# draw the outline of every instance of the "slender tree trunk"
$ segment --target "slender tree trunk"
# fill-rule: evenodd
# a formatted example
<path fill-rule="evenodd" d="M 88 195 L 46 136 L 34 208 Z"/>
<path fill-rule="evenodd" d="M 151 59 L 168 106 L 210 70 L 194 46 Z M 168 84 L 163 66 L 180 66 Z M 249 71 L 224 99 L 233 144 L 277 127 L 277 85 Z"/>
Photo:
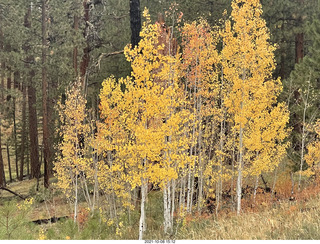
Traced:
<path fill-rule="evenodd" d="M 5 173 L 4 168 L 4 164 L 2 150 L 2 135 L 1 129 L 2 125 L 2 121 L 0 119 L 0 188 L 1 186 L 5 187 L 6 186 Z M 2 23 L 2 15 L 0 15 L 0 51 L 3 51 L 3 40 Z M 4 103 L 4 76 L 3 78 L 1 74 L 1 95 L 0 99 L 1 103 Z M 6 65 L 2 62 L 1 67 L 3 73 Z"/>
<path fill-rule="evenodd" d="M 187 182 L 186 179 L 186 175 L 183 177 L 181 189 L 182 193 L 182 195 L 179 202 L 180 202 L 180 217 L 182 214 L 182 212 L 185 212 L 186 194 L 186 186 Z"/>
<path fill-rule="evenodd" d="M 203 171 L 202 152 L 202 124 L 203 126 L 202 119 L 201 111 L 202 107 L 202 99 L 201 95 L 199 95 L 198 104 L 198 116 L 199 126 L 198 131 L 199 129 L 198 138 L 198 160 L 199 164 L 198 191 L 198 202 L 197 211 L 200 213 L 203 203 Z"/>
<path fill-rule="evenodd" d="M 170 196 L 168 194 L 168 189 L 170 186 L 168 182 L 164 187 L 163 192 L 164 209 L 164 233 L 167 234 L 168 234 L 169 230 L 169 214 L 170 210 L 168 206 L 170 204 L 168 204 Z"/>
<path fill-rule="evenodd" d="M 191 166 L 189 165 L 188 185 L 187 200 L 187 211 L 189 214 L 192 210 L 193 201 L 194 183 L 194 170 L 191 170 Z M 197 102 L 196 98 L 197 90 L 197 84 L 195 80 L 194 89 L 194 103 L 193 107 L 194 115 L 192 129 L 192 143 L 190 150 L 190 157 L 192 157 L 194 153 L 196 156 L 196 146 L 194 145 L 194 140 L 196 140 L 196 128 L 195 124 L 196 122 L 195 120 L 197 116 Z M 196 160 L 194 157 L 194 168 L 196 165 Z M 190 91 L 190 98 L 191 96 L 191 89 Z"/>
<path fill-rule="evenodd" d="M 86 40 L 86 46 L 83 50 L 83 54 L 81 63 L 80 64 L 80 74 L 82 82 L 82 85 L 84 93 L 86 94 L 86 86 L 87 74 L 87 70 L 89 65 L 90 59 L 90 51 L 89 42 L 90 41 Z M 87 3 L 87 1 L 83 1 L 84 15 L 84 20 L 87 26 L 87 22 L 89 22 L 89 6 Z M 85 38 L 87 35 L 87 27 L 84 34 Z"/>
<path fill-rule="evenodd" d="M 78 77 L 78 49 L 76 45 L 73 50 L 73 66 L 75 74 L 75 77 Z M 75 15 L 74 18 L 74 28 L 75 32 L 77 32 L 79 28 L 79 16 Z"/>
<path fill-rule="evenodd" d="M 302 173 L 304 161 L 304 153 L 306 134 L 306 112 L 309 104 L 307 103 L 310 101 L 308 101 L 310 89 L 310 82 L 309 82 L 307 91 L 306 98 L 303 97 L 303 94 L 302 96 L 304 104 L 303 117 L 302 127 L 301 144 L 300 165 L 299 177 L 298 188 L 299 193 L 301 189 L 301 183 Z"/>
<path fill-rule="evenodd" d="M 25 153 L 26 135 L 26 88 L 25 84 L 22 84 L 23 99 L 22 104 L 22 119 L 21 138 L 21 142 L 20 161 L 20 171 L 19 180 L 21 181 L 23 180 L 24 166 Z"/>
<path fill-rule="evenodd" d="M 237 213 L 239 216 L 241 209 L 241 205 L 242 187 L 242 178 L 243 160 L 243 127 L 242 123 L 240 123 L 239 136 L 239 160 L 238 169 L 237 188 Z M 241 102 L 241 113 L 243 109 L 243 102 Z"/>
<path fill-rule="evenodd" d="M 11 100 L 11 97 L 12 99 L 10 92 L 11 94 L 11 85 L 12 81 L 11 76 L 11 71 L 10 67 L 7 67 L 8 72 L 7 79 L 7 90 L 8 94 L 6 98 L 6 99 L 8 103 L 8 110 L 10 105 L 9 101 Z M 7 46 L 6 49 L 6 51 L 10 52 L 11 51 L 11 47 L 9 46 Z"/>
<path fill-rule="evenodd" d="M 49 136 L 48 113 L 48 92 L 47 69 L 46 67 L 47 63 L 47 11 L 46 0 L 42 0 L 42 101 L 43 123 L 43 143 L 44 149 L 43 147 L 44 153 L 44 187 L 48 188 L 49 186 L 49 178 L 50 150 L 49 142 L 50 134 Z"/>
<path fill-rule="evenodd" d="M 191 189 L 190 200 L 189 205 L 190 203 L 189 207 L 189 211 L 191 214 L 192 210 L 193 202 L 194 188 L 195 188 L 194 185 L 195 178 L 194 175 L 195 174 L 193 170 L 191 177 Z"/>
<path fill-rule="evenodd" d="M 221 106 L 222 118 L 220 122 L 220 134 L 219 147 L 220 151 L 219 160 L 219 175 L 217 184 L 216 197 L 217 202 L 216 207 L 216 215 L 217 215 L 219 210 L 221 198 L 222 196 L 222 179 L 223 159 L 224 146 L 225 128 L 225 116 L 224 97 L 224 93 L 223 89 L 224 85 L 224 70 L 222 66 L 221 69 L 221 81 L 220 96 Z M 222 48 L 224 47 L 224 43 L 222 43 Z M 230 183 L 233 184 L 233 183 L 234 182 Z"/>
<path fill-rule="evenodd" d="M 7 157 L 7 161 L 9 170 L 9 174 L 10 182 L 12 182 L 12 172 L 11 165 L 10 152 L 8 142 L 6 143 Z"/>
<path fill-rule="evenodd" d="M 6 186 L 5 174 L 4 167 L 4 163 L 2 153 L 2 148 L 1 127 L 3 125 L 0 125 L 0 187 L 2 186 Z"/>
<path fill-rule="evenodd" d="M 192 188 L 191 183 L 191 165 L 188 165 L 188 178 L 187 182 L 188 180 L 187 189 L 187 197 L 186 210 L 188 213 L 192 211 L 191 210 L 189 207 L 190 205 L 191 195 L 191 186 Z M 193 149 L 192 145 L 191 148 L 190 155 L 192 155 L 192 147 Z"/>
<path fill-rule="evenodd" d="M 172 191 L 171 196 L 171 214 L 170 223 L 171 233 L 173 230 L 173 222 L 174 216 L 175 204 L 175 200 L 176 184 L 176 180 L 172 180 L 172 189 L 171 193 Z"/>
<path fill-rule="evenodd" d="M 74 223 L 78 222 L 77 221 L 78 209 L 78 177 L 77 175 L 73 176 L 75 177 L 74 187 L 75 191 L 75 195 L 74 208 Z"/>
<path fill-rule="evenodd" d="M 1 124 L 0 122 L 0 187 L 2 186 L 6 186 L 5 173 L 4 168 L 4 164 L 2 150 L 2 135 L 1 129 L 2 125 L 2 121 L 0 120 Z M 4 86 L 4 79 L 2 76 L 1 85 L 2 90 L 1 97 L 0 96 L 2 104 L 4 101 L 4 92 L 3 94 Z M 0 37 L 3 36 L 1 34 L 1 24 L 0 26 Z M 2 41 L 1 38 L 0 39 L 0 43 Z M 2 50 L 1 44 L 0 47 Z M 3 65 L 2 63 L 2 67 L 3 69 Z"/>
<path fill-rule="evenodd" d="M 239 161 L 238 170 L 237 187 L 237 213 L 239 216 L 241 209 L 241 204 L 242 186 L 242 177 L 243 159 L 243 128 L 241 124 L 240 127 L 240 133 L 239 138 L 240 142 L 239 147 Z"/>
<path fill-rule="evenodd" d="M 256 197 L 258 185 L 259 179 L 259 174 L 258 176 L 257 174 L 256 179 L 254 187 L 253 200 L 253 205 L 255 206 L 256 201 Z"/>
<path fill-rule="evenodd" d="M 278 166 L 275 170 L 274 179 L 271 191 L 271 200 L 272 202 L 275 191 L 275 187 L 277 180 L 277 178 Z"/>
<path fill-rule="evenodd" d="M 139 240 L 141 240 L 143 239 L 143 235 L 146 229 L 146 224 L 145 207 L 147 191 L 147 185 L 148 187 L 147 180 L 145 179 L 141 179 L 142 184 L 141 187 L 141 204 L 140 208 L 141 212 L 140 214 L 139 229 Z"/>
<path fill-rule="evenodd" d="M 242 186 L 242 180 L 243 160 L 243 132 L 244 130 L 242 122 L 240 122 L 239 137 L 239 160 L 238 169 L 237 188 L 237 215 L 239 215 L 241 210 L 241 206 Z M 242 91 L 240 107 L 240 119 L 243 115 L 243 108 L 244 104 L 243 97 L 244 97 L 243 90 Z M 242 78 L 243 84 L 246 79 L 245 69 L 243 69 Z"/>
<path fill-rule="evenodd" d="M 165 234 L 171 234 L 173 230 L 173 215 L 174 211 L 175 185 L 175 181 L 173 180 L 169 180 L 171 181 L 168 181 L 164 188 L 163 192 L 164 208 L 164 230 Z"/>
<path fill-rule="evenodd" d="M 13 100 L 13 122 L 14 128 L 13 126 L 14 132 L 14 140 L 15 154 L 15 158 L 16 174 L 16 178 L 19 179 L 19 175 L 18 158 L 17 141 L 17 133 L 16 116 L 16 98 L 14 95 Z M 20 74 L 17 70 L 15 73 L 14 71 L 14 88 L 18 90 L 19 86 Z"/>
<path fill-rule="evenodd" d="M 235 170 L 235 164 L 236 160 L 235 155 L 235 139 L 233 142 L 232 159 L 232 170 L 231 185 L 230 194 L 231 196 L 232 210 L 235 211 L 235 203 L 234 186 Z"/>

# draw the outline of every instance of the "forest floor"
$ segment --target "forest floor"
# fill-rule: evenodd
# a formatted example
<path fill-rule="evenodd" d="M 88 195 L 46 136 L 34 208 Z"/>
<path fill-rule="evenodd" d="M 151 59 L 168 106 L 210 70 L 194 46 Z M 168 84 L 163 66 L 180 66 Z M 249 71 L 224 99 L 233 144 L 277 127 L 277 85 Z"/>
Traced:
<path fill-rule="evenodd" d="M 283 192 L 279 187 L 277 196 L 272 198 L 270 194 L 262 193 L 257 194 L 254 204 L 251 196 L 242 200 L 243 212 L 238 216 L 225 203 L 218 213 L 209 214 L 206 210 L 201 214 L 185 215 L 176 222 L 172 235 L 163 235 L 163 216 L 161 202 L 161 191 L 149 192 L 146 211 L 147 221 L 147 231 L 145 235 L 145 239 L 161 240 L 166 239 L 215 240 L 232 240 L 255 239 L 261 240 L 278 239 L 284 240 L 289 239 L 320 239 L 320 184 L 310 184 L 292 199 L 288 198 L 289 190 Z M 138 208 L 130 213 L 131 220 L 127 222 L 127 212 L 120 217 L 121 227 L 108 224 L 96 216 L 92 218 L 82 214 L 82 222 L 75 225 L 72 217 L 73 205 L 68 202 L 64 194 L 57 190 L 48 191 L 41 187 L 37 193 L 36 188 L 37 182 L 33 179 L 11 183 L 8 188 L 22 196 L 27 197 L 32 196 L 34 200 L 32 205 L 24 220 L 20 218 L 15 205 L 23 204 L 23 200 L 4 190 L 0 190 L 0 219 L 8 218 L 9 228 L 5 226 L 5 221 L 0 221 L 0 239 L 137 239 L 138 235 L 137 225 L 139 218 Z M 53 217 L 62 217 L 57 223 L 51 223 L 47 221 Z M 81 202 L 80 211 L 85 210 L 85 202 Z"/>

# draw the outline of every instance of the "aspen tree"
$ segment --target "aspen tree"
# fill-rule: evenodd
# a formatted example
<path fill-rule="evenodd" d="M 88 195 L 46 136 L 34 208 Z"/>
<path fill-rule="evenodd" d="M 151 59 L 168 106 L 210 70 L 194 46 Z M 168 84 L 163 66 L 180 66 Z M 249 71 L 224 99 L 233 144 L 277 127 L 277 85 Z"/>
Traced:
<path fill-rule="evenodd" d="M 164 213 L 165 219 L 164 226 L 165 232 L 171 232 L 173 225 L 174 191 L 175 191 L 174 181 L 178 176 L 180 169 L 185 167 L 185 153 L 187 149 L 188 142 L 183 133 L 182 127 L 189 118 L 189 113 L 182 109 L 183 99 L 177 85 L 178 74 L 174 71 L 179 63 L 179 56 L 164 55 L 164 45 L 159 44 L 160 27 L 158 23 L 152 24 L 147 11 L 144 11 L 146 20 L 143 24 L 141 34 L 141 41 L 132 49 L 129 45 L 125 49 L 125 54 L 132 67 L 132 78 L 120 78 L 117 83 L 112 77 L 104 81 L 100 96 L 101 101 L 100 108 L 103 121 L 99 135 L 107 152 L 112 150 L 112 169 L 118 172 L 120 177 L 131 185 L 131 189 L 141 186 L 141 197 L 139 231 L 139 239 L 142 239 L 146 228 L 145 204 L 147 196 L 147 187 L 148 183 L 158 184 L 164 191 Z"/>
<path fill-rule="evenodd" d="M 225 105 L 234 122 L 233 132 L 237 141 L 236 149 L 238 153 L 237 200 L 237 213 L 240 214 L 241 208 L 242 182 L 245 167 L 250 161 L 251 153 L 247 151 L 253 143 L 257 130 L 261 133 L 269 127 L 271 131 L 282 135 L 274 142 L 278 146 L 286 135 L 284 127 L 288 119 L 288 115 L 283 104 L 276 105 L 276 100 L 282 88 L 280 80 L 274 80 L 272 77 L 272 72 L 275 68 L 274 57 L 273 53 L 275 49 L 269 42 L 270 35 L 265 22 L 261 17 L 262 12 L 262 8 L 259 0 L 233 0 L 232 7 L 231 20 L 226 22 L 223 39 L 224 47 L 222 51 L 224 75 L 226 80 L 230 83 L 230 88 L 225 99 Z M 282 116 L 281 125 L 272 126 L 265 120 L 270 118 L 278 110 L 278 115 Z M 274 161 L 271 159 L 272 164 L 263 163 L 267 169 L 279 163 L 279 159 Z M 268 154 L 276 155 L 271 149 L 267 148 L 265 154 L 271 156 Z M 273 141 L 268 137 L 268 139 L 261 137 L 259 141 Z M 279 150 L 282 154 L 277 154 L 280 158 L 283 154 L 283 148 Z M 256 148 L 250 151 L 257 151 L 260 149 Z M 278 150 L 277 146 L 274 150 Z M 252 128 L 260 127 L 259 129 Z"/>
<path fill-rule="evenodd" d="M 79 194 L 79 189 L 82 189 L 90 208 L 92 207 L 86 180 L 92 176 L 92 171 L 90 165 L 90 158 L 87 157 L 86 152 L 87 148 L 86 141 L 89 136 L 90 129 L 88 124 L 86 122 L 86 101 L 81 92 L 81 86 L 80 82 L 75 82 L 67 92 L 67 97 L 65 105 L 58 103 L 59 108 L 60 120 L 62 124 L 61 129 L 62 142 L 58 145 L 58 149 L 62 153 L 57 155 L 57 159 L 54 168 L 58 181 L 57 185 L 63 190 L 67 197 L 71 198 L 74 203 L 74 221 L 77 221 Z"/>
<path fill-rule="evenodd" d="M 199 186 L 197 194 L 198 198 L 198 210 L 199 212 L 203 201 L 204 171 L 206 165 L 204 152 L 208 149 L 208 145 L 205 145 L 208 140 L 208 134 L 204 133 L 209 131 L 204 128 L 210 128 L 211 126 L 208 121 L 210 116 L 212 117 L 215 112 L 215 107 L 216 97 L 218 93 L 218 80 L 217 65 L 219 62 L 219 56 L 216 49 L 217 39 L 207 22 L 205 20 L 195 21 L 190 24 L 185 24 L 182 30 L 182 36 L 183 40 L 182 45 L 183 49 L 182 62 L 182 73 L 186 81 L 186 90 L 190 91 L 187 95 L 189 103 L 188 106 L 193 114 L 193 120 L 190 126 L 192 142 L 190 150 L 190 159 L 194 162 L 188 166 L 188 178 L 187 201 L 187 212 L 191 212 L 192 208 L 192 199 L 194 186 L 194 176 L 198 177 L 199 181 Z"/>
<path fill-rule="evenodd" d="M 318 177 L 320 158 L 320 142 L 319 138 L 320 132 L 320 121 L 318 120 L 314 125 L 314 129 L 317 135 L 315 141 L 314 141 L 307 146 L 307 153 L 304 157 L 305 160 L 308 167 L 307 169 L 302 172 L 300 173 L 302 174 L 311 177 L 309 176 L 314 176 L 316 181 L 317 179 L 318 181 Z"/>

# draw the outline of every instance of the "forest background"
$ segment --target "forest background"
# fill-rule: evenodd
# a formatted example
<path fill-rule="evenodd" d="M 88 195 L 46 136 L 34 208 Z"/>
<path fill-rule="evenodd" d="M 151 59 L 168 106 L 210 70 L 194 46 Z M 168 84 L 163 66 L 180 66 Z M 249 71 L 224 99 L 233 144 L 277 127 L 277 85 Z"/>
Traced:
<path fill-rule="evenodd" d="M 319 58 L 319 2 L 302 0 L 286 1 L 263 0 L 260 7 L 259 1 L 150 1 L 106 1 L 102 0 L 84 1 L 19 1 L 3 0 L 0 4 L 1 121 L 0 134 L 0 188 L 7 192 L 17 186 L 19 182 L 32 182 L 30 195 L 40 197 L 39 204 L 52 202 L 55 192 L 63 191 L 66 201 L 72 208 L 67 214 L 80 229 L 82 222 L 98 214 L 100 222 L 113 229 L 119 238 L 123 224 L 139 219 L 138 236 L 141 240 L 149 225 L 145 213 L 150 191 L 163 203 L 160 211 L 164 218 L 160 220 L 164 233 L 171 236 L 192 214 L 230 212 L 240 213 L 256 206 L 259 201 L 271 204 L 280 199 L 295 200 L 303 196 L 303 190 L 316 191 L 320 154 L 318 138 L 319 130 Z M 29 197 L 21 208 L 27 209 L 32 201 Z M 57 217 L 49 210 L 46 219 Z M 241 36 L 246 28 L 248 36 L 241 40 Z M 11 238 L 8 228 L 4 232 L 7 238 Z M 145 7 L 150 11 L 142 16 Z"/>

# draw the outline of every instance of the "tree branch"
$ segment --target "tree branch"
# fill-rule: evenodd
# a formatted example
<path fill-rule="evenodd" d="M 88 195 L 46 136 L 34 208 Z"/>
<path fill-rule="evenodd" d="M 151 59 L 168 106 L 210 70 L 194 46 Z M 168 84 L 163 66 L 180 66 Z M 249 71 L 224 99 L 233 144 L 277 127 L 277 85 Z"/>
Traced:
<path fill-rule="evenodd" d="M 117 51 L 109 53 L 101 53 L 100 56 L 99 56 L 95 66 L 97 67 L 98 66 L 100 70 L 100 63 L 102 59 L 102 58 L 106 58 L 112 56 L 122 54 L 124 53 L 123 49 L 122 51 Z"/>

